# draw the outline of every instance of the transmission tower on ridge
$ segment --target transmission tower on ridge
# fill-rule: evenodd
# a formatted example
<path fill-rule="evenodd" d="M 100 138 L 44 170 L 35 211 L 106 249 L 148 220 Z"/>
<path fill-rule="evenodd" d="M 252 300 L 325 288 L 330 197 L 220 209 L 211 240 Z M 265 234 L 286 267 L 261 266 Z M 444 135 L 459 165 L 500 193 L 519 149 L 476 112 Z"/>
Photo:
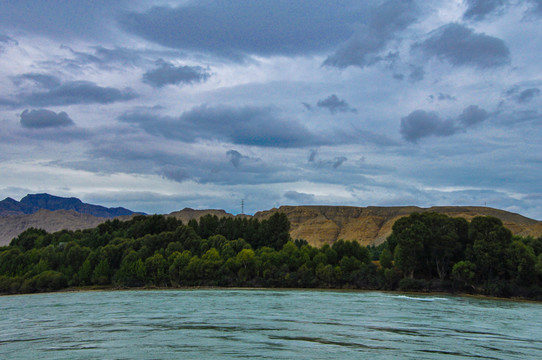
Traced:
<path fill-rule="evenodd" d="M 244 214 L 244 199 L 242 199 L 241 204 L 241 214 Z"/>

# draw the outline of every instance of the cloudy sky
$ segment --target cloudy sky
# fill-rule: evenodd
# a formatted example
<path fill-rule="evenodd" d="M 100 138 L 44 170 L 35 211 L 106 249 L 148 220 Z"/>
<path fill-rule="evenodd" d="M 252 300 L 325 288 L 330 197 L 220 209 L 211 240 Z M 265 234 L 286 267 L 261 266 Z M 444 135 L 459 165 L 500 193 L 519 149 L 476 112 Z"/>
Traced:
<path fill-rule="evenodd" d="M 363 206 L 420 205 L 484 205 L 504 209 L 542 220 L 542 0 L 393 0 L 385 1 L 257 0 L 141 1 L 78 0 L 7 0 L 0 2 L 0 197 L 20 198 L 28 193 L 46 192 L 109 206 L 121 206 L 150 213 L 166 213 L 184 208 L 220 208 L 239 214 L 243 198 L 246 214 L 282 205 L 321 204 Z"/>

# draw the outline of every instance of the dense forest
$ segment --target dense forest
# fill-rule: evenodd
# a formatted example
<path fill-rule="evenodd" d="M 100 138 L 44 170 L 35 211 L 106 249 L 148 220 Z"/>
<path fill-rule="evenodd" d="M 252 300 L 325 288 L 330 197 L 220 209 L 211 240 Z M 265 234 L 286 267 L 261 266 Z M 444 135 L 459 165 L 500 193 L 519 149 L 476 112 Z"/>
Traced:
<path fill-rule="evenodd" d="M 69 287 L 182 287 L 191 286 L 331 288 L 466 292 L 505 297 L 517 296 L 542 300 L 542 239 L 516 237 L 495 217 L 475 217 L 470 223 L 465 220 L 435 213 L 413 213 L 398 220 L 386 242 L 377 247 L 364 247 L 353 241 L 340 240 L 316 249 L 300 239 L 292 240 L 289 235 L 290 225 L 286 215 L 277 213 L 262 221 L 252 218 L 220 218 L 209 215 L 185 224 L 174 218 L 160 215 L 136 216 L 128 221 L 110 220 L 91 230 L 62 231 L 51 234 L 39 229 L 28 229 L 12 241 L 9 246 L 0 247 L 0 293 L 26 293 L 57 290 Z"/>

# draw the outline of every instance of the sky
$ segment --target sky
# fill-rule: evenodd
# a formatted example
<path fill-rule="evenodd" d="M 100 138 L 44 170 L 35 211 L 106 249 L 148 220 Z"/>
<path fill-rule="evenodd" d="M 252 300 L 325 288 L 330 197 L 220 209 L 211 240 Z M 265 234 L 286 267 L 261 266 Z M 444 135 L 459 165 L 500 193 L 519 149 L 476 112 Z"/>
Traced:
<path fill-rule="evenodd" d="M 414 206 L 490 206 L 542 220 L 542 0 L 390 0 L 386 1 L 260 0 L 139 1 L 81 0 L 2 0 L 0 4 L 0 197 L 22 198 L 25 194 L 45 192 L 60 196 L 74 196 L 91 203 L 128 208 L 149 213 L 167 213 L 187 207 L 199 209 L 218 208 L 233 213 L 252 213 L 284 205 Z"/>

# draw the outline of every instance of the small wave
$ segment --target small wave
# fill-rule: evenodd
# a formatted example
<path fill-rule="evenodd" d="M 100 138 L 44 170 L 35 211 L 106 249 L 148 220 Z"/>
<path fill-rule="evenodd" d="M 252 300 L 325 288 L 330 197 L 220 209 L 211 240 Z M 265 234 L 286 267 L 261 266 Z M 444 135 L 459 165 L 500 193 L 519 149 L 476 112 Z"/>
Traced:
<path fill-rule="evenodd" d="M 449 299 L 440 297 L 417 297 L 402 295 L 396 295 L 398 296 L 393 296 L 393 298 L 405 299 L 419 301 L 431 302 L 436 301 L 449 301 Z"/>

